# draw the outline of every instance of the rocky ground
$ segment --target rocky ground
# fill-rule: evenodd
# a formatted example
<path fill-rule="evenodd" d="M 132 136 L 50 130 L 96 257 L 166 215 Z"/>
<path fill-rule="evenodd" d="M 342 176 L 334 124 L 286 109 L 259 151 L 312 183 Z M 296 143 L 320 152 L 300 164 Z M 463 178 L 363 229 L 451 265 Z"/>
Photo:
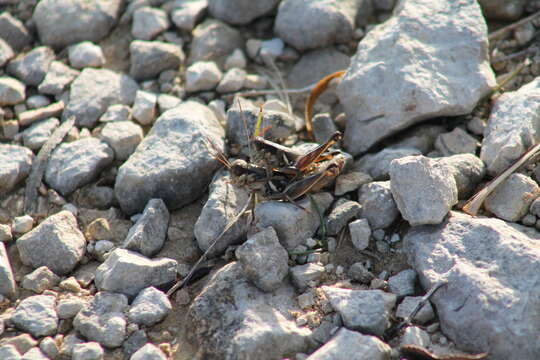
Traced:
<path fill-rule="evenodd" d="M 533 162 L 514 173 L 487 198 L 480 216 L 473 217 L 460 211 L 463 202 L 540 140 L 540 52 L 538 48 L 540 18 L 525 19 L 540 9 L 539 1 L 461 0 L 334 0 L 314 1 L 292 0 L 132 0 L 0 0 L 0 359 L 348 359 L 472 359 L 471 354 L 488 353 L 488 359 L 539 359 L 540 322 L 540 169 Z M 233 157 L 246 152 L 246 125 L 252 130 L 259 106 L 263 104 L 270 137 L 306 150 L 305 124 L 301 114 L 310 86 L 327 74 L 344 69 L 348 72 L 317 101 L 313 123 L 315 139 L 321 143 L 338 129 L 345 133 L 341 148 L 351 156 L 332 188 L 297 201 L 304 209 L 287 202 L 262 201 L 245 211 L 212 249 L 211 244 L 244 207 L 250 195 L 245 187 L 232 185 L 230 176 L 208 149 L 206 138 Z M 210 247 L 211 251 L 191 283 L 168 298 L 165 294 Z M 418 304 L 424 304 L 413 318 L 408 317 Z M 435 289 L 427 303 L 423 295 Z"/>

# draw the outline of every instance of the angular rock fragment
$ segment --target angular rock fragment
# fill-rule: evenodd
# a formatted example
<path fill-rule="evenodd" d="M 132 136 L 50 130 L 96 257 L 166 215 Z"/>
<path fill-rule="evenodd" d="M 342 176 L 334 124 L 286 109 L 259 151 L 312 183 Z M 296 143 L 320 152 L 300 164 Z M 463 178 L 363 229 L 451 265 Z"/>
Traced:
<path fill-rule="evenodd" d="M 0 162 L 3 166 L 0 166 L 0 193 L 5 193 L 11 190 L 21 181 L 27 177 L 30 172 L 34 156 L 32 152 L 26 148 L 18 145 L 0 144 Z"/>
<path fill-rule="evenodd" d="M 127 314 L 129 321 L 140 325 L 151 326 L 163 320 L 172 309 L 172 306 L 167 296 L 162 292 L 153 287 L 149 287 L 141 291 L 134 300 Z"/>
<path fill-rule="evenodd" d="M 125 163 L 119 168 L 115 184 L 115 194 L 123 211 L 129 215 L 141 211 L 151 198 L 162 198 L 169 209 L 173 210 L 190 203 L 204 192 L 219 162 L 208 151 L 206 139 L 210 138 L 219 149 L 223 149 L 223 130 L 212 111 L 202 104 L 192 101 L 187 101 L 165 113 L 158 118 L 152 129 Z"/>
<path fill-rule="evenodd" d="M 126 328 L 127 322 L 123 313 L 128 306 L 128 301 L 125 295 L 115 293 L 99 292 L 95 296 L 89 306 L 78 313 L 73 322 L 74 328 L 89 340 L 96 341 L 102 345 L 109 348 L 119 347 L 122 343 L 126 336 Z"/>
<path fill-rule="evenodd" d="M 40 84 L 44 78 L 52 61 L 55 60 L 55 55 L 53 50 L 50 47 L 42 46 L 35 48 L 26 54 L 11 61 L 7 67 L 7 72 L 16 77 L 27 85 L 36 86 Z"/>
<path fill-rule="evenodd" d="M 187 62 L 191 64 L 197 61 L 214 61 L 221 65 L 224 63 L 226 56 L 233 52 L 235 49 L 243 47 L 244 43 L 239 31 L 217 20 L 209 19 L 196 26 L 192 33 L 193 37 L 189 56 Z"/>
<path fill-rule="evenodd" d="M 34 229 L 19 238 L 16 243 L 22 262 L 26 265 L 36 268 L 44 265 L 58 275 L 64 275 L 70 273 L 84 255 L 86 245 L 86 241 L 83 235 L 78 228 L 77 221 L 73 214 L 68 211 L 62 211 L 50 216 L 42 222 Z"/>
<path fill-rule="evenodd" d="M 529 177 L 523 174 L 516 173 L 511 175 L 492 192 L 486 199 L 484 205 L 486 209 L 493 213 L 498 217 L 504 220 L 511 221 L 517 221 L 527 214 L 531 203 L 540 195 L 540 188 L 536 182 Z"/>
<path fill-rule="evenodd" d="M 139 40 L 131 42 L 130 47 L 131 60 L 130 75 L 137 80 L 146 80 L 154 77 L 166 70 L 177 70 L 180 65 L 184 60 L 185 56 L 181 47 L 173 44 L 157 41 L 146 41 Z"/>
<path fill-rule="evenodd" d="M 203 358 L 217 358 L 222 359 L 233 358 L 241 354 L 246 359 L 271 358 L 282 358 L 289 354 L 309 351 L 311 339 L 311 331 L 306 328 L 297 328 L 289 313 L 298 309 L 294 297 L 294 290 L 290 285 L 284 284 L 273 292 L 269 293 L 263 292 L 253 285 L 245 276 L 241 266 L 237 261 L 223 267 L 213 276 L 200 294 L 194 299 L 189 308 L 187 316 L 187 326 L 194 331 L 185 332 L 186 338 L 197 346 Z"/>
<path fill-rule="evenodd" d="M 247 278 L 251 280 L 262 291 L 269 292 L 278 288 L 287 274 L 289 269 L 288 264 L 288 253 L 281 245 L 274 229 L 270 227 L 252 236 L 236 250 L 235 254 L 245 273 Z"/>
<path fill-rule="evenodd" d="M 68 195 L 77 189 L 95 180 L 103 169 L 109 165 L 114 159 L 114 152 L 107 144 L 95 138 L 89 137 L 69 143 L 64 143 L 58 146 L 53 152 L 47 164 L 45 175 L 45 181 L 53 188 L 63 195 Z"/>
<path fill-rule="evenodd" d="M 163 200 L 159 199 L 151 199 L 145 208 L 142 215 L 133 226 L 130 230 L 123 245 L 125 249 L 136 251 L 148 257 L 155 255 L 162 247 L 166 238 L 169 221 L 169 212 Z"/>
<path fill-rule="evenodd" d="M 150 286 L 158 287 L 173 282 L 176 278 L 176 270 L 177 262 L 171 259 L 163 258 L 151 260 L 137 253 L 122 249 L 116 249 L 107 257 L 106 261 L 97 268 L 95 276 L 95 283 L 97 288 L 101 291 L 108 291 L 122 293 L 129 296 L 135 296 L 143 289 Z"/>
<path fill-rule="evenodd" d="M 4 243 L 0 241 L 0 295 L 13 299 L 15 298 L 16 294 L 16 286 L 15 279 L 8 256 Z"/>
<path fill-rule="evenodd" d="M 36 338 L 55 334 L 58 326 L 58 317 L 55 308 L 56 300 L 54 296 L 44 295 L 35 295 L 30 297 L 29 297 L 20 302 L 11 318 L 11 320 L 16 327 L 31 334 Z"/>
<path fill-rule="evenodd" d="M 383 181 L 379 182 L 373 182 L 363 185 L 358 192 L 358 201 L 362 207 L 359 215 L 368 220 L 370 226 L 373 230 L 386 228 L 392 224 L 399 216 L 399 211 L 392 195 L 390 181 Z"/>
<path fill-rule="evenodd" d="M 452 211 L 445 221 L 439 225 L 416 227 L 409 231 L 403 241 L 410 263 L 417 272 L 422 286 L 427 290 L 443 281 L 447 282 L 446 286 L 435 293 L 431 299 L 438 313 L 442 330 L 461 350 L 476 352 L 488 352 L 491 359 L 500 360 L 514 358 L 529 360 L 536 359 L 540 351 L 540 344 L 535 340 L 540 329 L 540 318 L 531 315 L 531 310 L 540 307 L 540 289 L 535 285 L 540 281 L 540 256 L 539 233 L 518 225 L 511 225 L 498 219 L 473 217 Z"/>
<path fill-rule="evenodd" d="M 213 17 L 233 25 L 244 25 L 250 23 L 251 21 L 272 11 L 279 2 L 279 0 L 258 1 L 242 0 L 210 0 L 208 3 L 208 10 Z"/>
<path fill-rule="evenodd" d="M 332 339 L 308 357 L 307 360 L 352 360 L 387 360 L 391 358 L 391 347 L 374 336 L 364 335 L 358 332 L 352 331 L 345 328 L 341 328 Z"/>
<path fill-rule="evenodd" d="M 496 99 L 492 108 L 482 144 L 480 157 L 486 164 L 488 173 L 494 176 L 500 173 L 512 164 L 530 147 L 540 141 L 540 103 L 538 99 L 540 95 L 540 77 L 536 79 L 515 91 L 506 92 Z"/>
<path fill-rule="evenodd" d="M 434 160 L 421 156 L 410 156 L 392 161 L 390 169 L 390 184 L 393 197 L 403 217 L 413 226 L 425 224 L 436 224 L 441 222 L 444 217 L 458 201 L 456 181 L 449 170 Z"/>
<path fill-rule="evenodd" d="M 323 286 L 322 288 L 334 310 L 340 314 L 344 324 L 348 329 L 355 330 L 359 330 L 364 333 L 382 336 L 384 332 L 390 325 L 390 313 L 396 302 L 396 295 L 384 292 L 380 290 L 356 290 L 344 289 L 327 286 Z"/>
<path fill-rule="evenodd" d="M 95 42 L 99 42 L 103 38 L 108 35 L 109 31 L 116 22 L 122 4 L 122 0 L 114 0 L 103 2 L 89 2 L 85 0 L 43 0 L 38 3 L 34 10 L 33 16 L 33 20 L 36 25 L 39 36 L 41 40 L 44 44 L 59 48 L 86 40 Z"/>
<path fill-rule="evenodd" d="M 92 127 L 97 123 L 99 118 L 111 104 L 123 104 L 130 105 L 133 103 L 138 87 L 137 83 L 127 75 L 116 73 L 110 70 L 104 69 L 85 68 L 80 74 L 71 84 L 69 101 L 63 114 L 63 119 L 67 119 L 71 116 L 76 116 L 77 126 Z"/>
<path fill-rule="evenodd" d="M 348 116 L 344 142 L 346 149 L 354 155 L 364 152 L 381 140 L 416 123 L 435 117 L 460 115 L 469 113 L 480 99 L 487 94 L 495 84 L 495 78 L 489 64 L 487 28 L 479 6 L 475 1 L 465 1 L 458 4 L 444 1 L 418 0 L 408 0 L 400 3 L 389 20 L 371 30 L 360 42 L 351 66 L 338 87 L 338 94 Z M 368 121 L 364 121 L 382 113 L 383 117 Z"/>

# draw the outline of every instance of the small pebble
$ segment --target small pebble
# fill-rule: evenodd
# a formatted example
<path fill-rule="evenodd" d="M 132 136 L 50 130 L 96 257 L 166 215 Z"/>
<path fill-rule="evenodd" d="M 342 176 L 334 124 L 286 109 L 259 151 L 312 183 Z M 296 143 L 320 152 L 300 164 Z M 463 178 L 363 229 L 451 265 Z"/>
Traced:
<path fill-rule="evenodd" d="M 22 215 L 24 216 L 15 217 L 12 224 L 11 228 L 13 232 L 19 234 L 23 234 L 29 232 L 33 227 L 33 218 L 29 215 Z"/>

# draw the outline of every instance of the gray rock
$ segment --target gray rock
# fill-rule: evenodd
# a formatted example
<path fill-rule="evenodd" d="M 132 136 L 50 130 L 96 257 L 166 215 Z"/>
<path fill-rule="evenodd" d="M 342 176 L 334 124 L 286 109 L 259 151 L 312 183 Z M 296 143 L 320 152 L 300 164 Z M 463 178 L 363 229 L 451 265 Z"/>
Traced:
<path fill-rule="evenodd" d="M 384 292 L 380 290 L 355 290 L 336 288 L 323 285 L 322 289 L 331 303 L 333 309 L 340 314 L 344 324 L 348 329 L 355 330 L 359 330 L 365 333 L 382 336 L 384 332 L 390 325 L 390 314 L 396 302 L 396 295 Z"/>
<path fill-rule="evenodd" d="M 0 295 L 13 299 L 16 297 L 16 286 L 15 279 L 9 259 L 4 242 L 0 242 Z"/>
<path fill-rule="evenodd" d="M 210 138 L 219 148 L 223 149 L 223 131 L 212 111 L 205 106 L 193 101 L 187 101 L 161 115 L 157 120 L 152 129 L 127 161 L 119 168 L 115 186 L 115 194 L 123 211 L 129 215 L 142 210 L 150 198 L 160 198 L 164 200 L 168 208 L 172 210 L 184 206 L 197 198 L 205 191 L 214 171 L 218 167 L 218 162 L 209 152 L 206 146 L 205 137 Z"/>
<path fill-rule="evenodd" d="M 390 277 L 388 281 L 389 290 L 396 295 L 400 299 L 406 296 L 415 294 L 415 284 L 417 276 L 415 271 L 411 269 L 407 269 L 400 272 L 395 275 Z"/>
<path fill-rule="evenodd" d="M 529 209 L 530 213 L 538 217 L 540 216 L 540 198 L 536 198 L 531 204 Z"/>
<path fill-rule="evenodd" d="M 152 93 L 141 90 L 137 91 L 132 110 L 132 114 L 134 119 L 142 125 L 149 125 L 153 123 L 155 119 L 156 115 L 156 110 L 157 96 Z"/>
<path fill-rule="evenodd" d="M 247 0 L 208 0 L 208 9 L 210 14 L 214 17 L 227 23 L 237 25 L 244 25 L 259 17 L 270 13 L 276 6 L 279 2 L 279 0 L 273 0 L 260 2 Z"/>
<path fill-rule="evenodd" d="M 44 337 L 40 342 L 39 347 L 40 349 L 47 358 L 48 359 L 54 359 L 58 357 L 60 353 L 59 348 L 55 341 L 52 337 Z"/>
<path fill-rule="evenodd" d="M 139 86 L 127 75 L 116 73 L 110 70 L 102 69 L 85 68 L 73 82 L 70 89 L 70 98 L 63 115 L 64 120 L 75 115 L 78 126 L 93 127 L 99 118 L 111 104 L 124 104 L 131 105 Z"/>
<path fill-rule="evenodd" d="M 186 71 L 186 82 L 185 87 L 187 92 L 194 92 L 208 90 L 213 90 L 221 80 L 223 75 L 217 66 L 215 62 L 203 61 L 197 61 L 188 67 Z"/>
<path fill-rule="evenodd" d="M 35 8 L 32 19 L 36 25 L 39 36 L 43 44 L 59 48 L 86 40 L 94 42 L 98 42 L 109 34 L 110 29 L 115 25 L 122 4 L 122 0 L 114 0 L 103 3 L 99 2 L 89 2 L 85 0 L 45 0 L 39 2 Z"/>
<path fill-rule="evenodd" d="M 56 58 L 54 52 L 50 47 L 42 46 L 33 49 L 33 50 L 22 56 L 18 57 L 10 62 L 7 67 L 7 72 L 16 77 L 27 85 L 36 86 L 40 84 L 44 78 L 52 61 Z"/>
<path fill-rule="evenodd" d="M 166 360 L 167 357 L 159 348 L 152 344 L 148 343 L 135 352 L 131 357 L 130 360 Z"/>
<path fill-rule="evenodd" d="M 191 31 L 203 16 L 208 6 L 208 0 L 195 0 L 191 1 L 187 1 L 179 2 L 178 7 L 175 7 L 171 14 L 171 18 L 175 25 L 179 28 L 186 31 Z"/>
<path fill-rule="evenodd" d="M 105 143 L 95 138 L 89 137 L 68 143 L 64 143 L 58 146 L 53 152 L 47 164 L 45 175 L 45 181 L 53 188 L 65 196 L 70 194 L 77 189 L 95 180 L 99 175 L 102 170 L 112 163 L 114 156 L 113 150 Z"/>
<path fill-rule="evenodd" d="M 363 185 L 362 186 L 358 193 L 358 201 L 362 207 L 359 216 L 367 219 L 372 230 L 381 229 L 388 227 L 398 218 L 399 212 L 391 191 L 390 181 L 386 181 L 382 182 L 373 182 Z"/>
<path fill-rule="evenodd" d="M 172 310 L 172 306 L 167 296 L 162 292 L 153 287 L 149 287 L 141 291 L 134 300 L 127 314 L 129 321 L 140 325 L 144 325 L 149 327 L 163 320 L 168 314 Z"/>
<path fill-rule="evenodd" d="M 348 151 L 354 155 L 364 152 L 380 140 L 423 120 L 438 117 L 460 115 L 470 113 L 477 103 L 495 84 L 494 75 L 489 65 L 487 30 L 480 8 L 475 1 L 467 1 L 455 6 L 443 1 L 409 0 L 400 3 L 389 20 L 371 30 L 360 42 L 351 66 L 337 88 L 340 101 L 348 115 L 344 143 Z M 364 120 L 383 113 L 382 118 L 366 122 Z M 459 59 L 455 61 L 445 61 L 450 58 Z M 398 69 L 396 73 L 387 69 Z M 415 39 L 413 47 L 410 39 Z"/>
<path fill-rule="evenodd" d="M 287 77 L 287 84 L 293 88 L 300 88 L 315 83 L 324 77 L 330 74 L 348 67 L 350 62 L 350 57 L 332 47 L 318 49 L 307 52 L 303 54 L 299 61 L 293 66 Z M 328 89 L 317 101 L 324 104 L 333 104 L 337 99 L 335 92 Z M 305 96 L 291 97 L 303 106 L 306 95 Z"/>
<path fill-rule="evenodd" d="M 431 299 L 437 310 L 442 330 L 460 349 L 473 352 L 488 352 L 491 359 L 499 360 L 512 358 L 528 360 L 536 359 L 540 351 L 540 344 L 535 340 L 540 328 L 540 319 L 531 315 L 531 310 L 540 307 L 540 290 L 535 284 L 539 282 L 540 268 L 539 233 L 518 225 L 511 225 L 498 219 L 471 217 L 462 213 L 452 212 L 444 222 L 436 226 L 424 226 L 411 229 L 404 238 L 404 248 L 408 255 L 408 261 L 418 273 L 423 289 L 429 289 L 445 280 L 448 284 L 443 291 L 436 292 Z"/>
<path fill-rule="evenodd" d="M 406 296 L 398 306 L 395 315 L 400 318 L 404 319 L 409 316 L 423 298 L 422 296 L 412 297 L 414 296 Z M 417 313 L 412 319 L 412 323 L 425 324 L 433 320 L 435 316 L 433 308 L 430 302 L 428 300 L 420 309 Z"/>
<path fill-rule="evenodd" d="M 478 2 L 482 8 L 483 12 L 488 19 L 500 20 L 507 21 L 513 21 L 519 19 L 522 15 L 525 9 L 527 2 L 526 0 L 515 0 L 511 1 L 497 0 L 479 0 Z"/>
<path fill-rule="evenodd" d="M 21 181 L 27 177 L 30 172 L 34 156 L 30 150 L 24 147 L 16 145 L 0 144 L 0 162 L 2 165 L 0 168 L 0 193 L 5 193 L 10 191 Z"/>
<path fill-rule="evenodd" d="M 162 247 L 166 238 L 169 221 L 169 212 L 163 200 L 159 199 L 150 199 L 142 214 L 134 225 L 131 227 L 123 245 L 124 248 L 138 252 L 148 257 L 155 255 Z"/>
<path fill-rule="evenodd" d="M 31 335 L 27 333 L 24 333 L 19 335 L 7 338 L 2 340 L 2 345 L 13 346 L 15 347 L 19 354 L 23 354 L 28 351 L 32 348 L 38 345 L 37 341 L 33 339 Z"/>
<path fill-rule="evenodd" d="M 22 300 L 16 308 L 15 311 L 11 317 L 11 322 L 19 329 L 29 333 L 34 337 L 40 337 L 55 334 L 58 326 L 58 317 L 55 310 L 55 304 L 56 300 L 54 296 L 42 295 L 34 295 Z"/>
<path fill-rule="evenodd" d="M 181 63 L 183 63 L 185 56 L 180 46 L 173 44 L 157 41 L 146 41 L 138 40 L 131 42 L 130 47 L 131 60 L 130 75 L 137 80 L 147 80 L 155 77 L 165 70 L 177 70 Z"/>
<path fill-rule="evenodd" d="M 357 171 L 352 171 L 341 175 L 337 177 L 335 185 L 335 195 L 339 196 L 352 191 L 357 190 L 361 186 L 368 183 L 372 182 L 373 179 L 368 175 L 364 173 Z"/>
<path fill-rule="evenodd" d="M 44 265 L 58 275 L 64 275 L 70 273 L 84 255 L 86 241 L 83 235 L 78 228 L 77 221 L 72 213 L 65 210 L 50 216 L 42 222 L 33 230 L 19 238 L 16 243 L 21 260 L 24 264 L 36 268 Z"/>
<path fill-rule="evenodd" d="M 9 44 L 1 38 L 0 39 L 0 67 L 2 67 L 10 60 L 15 56 L 15 54 L 13 50 Z"/>
<path fill-rule="evenodd" d="M 368 284 L 373 280 L 375 276 L 360 262 L 359 262 L 352 264 L 349 269 L 348 274 L 352 279 L 357 281 L 361 283 Z"/>
<path fill-rule="evenodd" d="M 326 218 L 326 230 L 327 234 L 331 235 L 335 235 L 339 233 L 344 226 L 351 220 L 357 217 L 361 210 L 361 207 L 359 203 L 354 201 L 348 200 L 343 201 L 338 201 L 335 206 L 330 213 Z"/>
<path fill-rule="evenodd" d="M 21 82 L 14 78 L 4 76 L 0 78 L 0 106 L 13 105 L 23 102 L 25 99 L 26 94 L 25 91 L 25 85 Z"/>
<path fill-rule="evenodd" d="M 320 218 L 310 199 L 306 198 L 296 203 L 307 210 L 304 210 L 293 204 L 286 202 L 268 201 L 257 204 L 254 210 L 254 221 L 255 231 L 260 231 L 265 228 L 270 226 L 274 228 L 282 245 L 288 250 L 292 250 L 297 246 L 301 244 L 307 239 L 313 236 L 320 224 Z M 327 193 L 319 193 L 312 196 L 318 206 L 319 212 L 324 213 L 329 206 L 333 199 L 331 195 Z"/>
<path fill-rule="evenodd" d="M 161 33 L 168 29 L 170 25 L 167 13 L 163 9 L 149 7 L 145 6 L 138 9 L 133 13 L 133 19 L 131 33 L 134 38 L 142 40 L 151 40 Z"/>
<path fill-rule="evenodd" d="M 306 360 L 387 360 L 391 359 L 391 347 L 374 336 L 364 335 L 358 332 L 352 331 L 342 327 L 333 338 L 307 358 Z"/>
<path fill-rule="evenodd" d="M 491 112 L 482 145 L 480 157 L 485 163 L 489 174 L 496 175 L 500 173 L 517 160 L 528 148 L 537 143 L 540 139 L 539 133 L 540 129 L 540 104 L 536 101 L 540 93 L 540 77 L 512 92 L 506 92 L 496 99 Z"/>
<path fill-rule="evenodd" d="M 122 343 L 126 336 L 126 321 L 124 313 L 128 306 L 128 300 L 125 295 L 114 293 L 100 292 L 95 295 L 88 308 L 83 309 L 78 313 L 73 322 L 74 328 L 88 340 L 95 341 L 104 346 L 110 348 L 119 347 Z M 76 344 L 72 350 L 75 350 Z"/>
<path fill-rule="evenodd" d="M 79 75 L 79 72 L 73 69 L 61 62 L 57 61 L 53 61 L 50 65 L 45 77 L 38 87 L 39 92 L 44 94 L 59 95 L 63 93 L 71 82 Z"/>
<path fill-rule="evenodd" d="M 13 50 L 17 52 L 30 45 L 32 41 L 32 37 L 30 33 L 23 23 L 18 19 L 13 17 L 7 10 L 0 15 L 0 34 L 2 34 L 2 38 L 8 43 Z"/>
<path fill-rule="evenodd" d="M 458 155 L 449 156 L 437 159 L 440 164 L 447 166 L 453 175 L 457 186 L 459 199 L 467 199 L 473 194 L 477 186 L 484 177 L 486 173 L 486 167 L 483 161 L 473 154 L 456 154 Z"/>
<path fill-rule="evenodd" d="M 4 224 L 0 224 L 0 242 L 2 242 L 7 243 L 12 241 L 13 239 L 12 229 L 11 229 L 10 225 Z"/>
<path fill-rule="evenodd" d="M 187 63 L 191 64 L 197 61 L 215 61 L 221 66 L 227 57 L 233 50 L 243 47 L 244 43 L 239 31 L 217 20 L 209 19 L 195 27 L 192 33 L 193 37 Z"/>
<path fill-rule="evenodd" d="M 73 348 L 72 356 L 72 360 L 103 360 L 104 351 L 100 344 L 96 342 L 87 342 L 82 344 L 76 344 Z"/>
<path fill-rule="evenodd" d="M 122 293 L 131 296 L 137 295 L 141 290 L 150 286 L 158 287 L 170 283 L 175 280 L 177 263 L 175 260 L 164 258 L 155 259 L 151 260 L 137 253 L 122 249 L 116 249 L 107 257 L 106 261 L 97 268 L 95 276 L 95 283 L 97 288 L 101 291 L 110 291 Z"/>
<path fill-rule="evenodd" d="M 220 93 L 225 93 L 234 92 L 238 91 L 243 88 L 246 76 L 247 75 L 245 70 L 237 68 L 232 68 L 227 71 L 223 76 L 216 89 Z"/>
<path fill-rule="evenodd" d="M 19 216 L 14 218 L 11 226 L 13 232 L 18 234 L 22 234 L 26 233 L 32 229 L 34 221 L 32 217 L 29 215 L 22 215 L 24 216 Z"/>
<path fill-rule="evenodd" d="M 49 139 L 55 129 L 59 126 L 60 122 L 57 118 L 49 118 L 48 119 L 40 121 L 31 125 L 28 129 L 25 130 L 21 133 L 22 135 L 24 146 L 29 148 L 33 150 L 39 150 L 44 143 Z"/>
<path fill-rule="evenodd" d="M 116 104 L 108 107 L 104 113 L 99 119 L 100 122 L 106 123 L 110 122 L 114 122 L 131 121 L 131 109 L 129 106 L 121 104 Z"/>
<path fill-rule="evenodd" d="M 122 346 L 125 358 L 129 358 L 138 350 L 148 343 L 148 339 L 145 330 L 137 330 L 130 335 L 127 340 L 125 340 Z"/>
<path fill-rule="evenodd" d="M 461 128 L 457 127 L 450 132 L 440 134 L 437 138 L 434 145 L 436 150 L 440 152 L 444 156 L 448 156 L 458 154 L 468 153 L 475 154 L 478 145 L 478 141 L 464 130 Z"/>
<path fill-rule="evenodd" d="M 323 143 L 331 137 L 337 130 L 337 128 L 332 118 L 329 113 L 324 113 L 320 114 L 316 114 L 312 119 L 313 133 L 316 143 Z"/>
<path fill-rule="evenodd" d="M 40 293 L 57 285 L 60 281 L 60 277 L 55 274 L 45 266 L 41 266 L 29 274 L 25 275 L 22 280 L 21 286 L 25 289 L 30 290 L 36 293 Z"/>
<path fill-rule="evenodd" d="M 309 264 L 295 266 L 290 268 L 290 274 L 292 282 L 299 291 L 302 292 L 312 284 L 316 285 L 324 273 L 325 269 L 322 265 L 314 263 L 307 263 Z"/>
<path fill-rule="evenodd" d="M 17 350 L 14 345 L 3 345 L 1 346 L 0 347 L 0 358 L 4 359 L 5 360 L 18 360 L 22 359 L 20 354 Z"/>
<path fill-rule="evenodd" d="M 49 359 L 38 347 L 34 347 L 28 351 L 22 356 L 21 360 L 49 360 Z"/>
<path fill-rule="evenodd" d="M 540 195 L 540 188 L 536 182 L 526 175 L 516 173 L 511 175 L 492 192 L 486 199 L 484 204 L 485 208 L 503 220 L 512 221 L 517 221 L 526 215 L 533 200 Z"/>
<path fill-rule="evenodd" d="M 114 151 L 115 160 L 126 160 L 135 150 L 138 145 L 142 140 L 144 136 L 142 128 L 138 125 L 130 121 L 114 121 L 106 124 L 103 128 L 100 135 L 100 139 L 109 145 Z"/>
<path fill-rule="evenodd" d="M 214 241 L 223 231 L 227 225 L 232 222 L 237 215 L 246 205 L 249 198 L 249 191 L 244 187 L 234 185 L 229 174 L 221 171 L 216 174 L 209 187 L 209 196 L 195 224 L 194 233 L 199 248 L 206 252 Z M 227 247 L 237 243 L 243 239 L 247 233 L 249 226 L 249 214 L 245 213 L 239 218 L 221 238 L 210 252 L 210 256 L 215 256 L 224 252 Z"/>
<path fill-rule="evenodd" d="M 178 106 L 182 101 L 181 99 L 175 96 L 167 94 L 159 94 L 157 100 L 159 111 L 162 114 L 168 110 L 170 110 Z"/>
<path fill-rule="evenodd" d="M 371 229 L 367 219 L 360 219 L 350 222 L 348 226 L 352 242 L 355 248 L 359 250 L 365 250 L 369 245 L 371 234 Z"/>
<path fill-rule="evenodd" d="M 68 49 L 69 63 L 70 61 L 71 66 L 77 69 L 82 69 L 88 67 L 100 67 L 105 64 L 105 58 L 102 50 L 100 46 L 93 43 L 89 41 L 83 41 L 83 42 L 70 46 Z"/>
<path fill-rule="evenodd" d="M 78 344 L 85 343 L 85 341 L 76 336 L 74 333 L 71 333 L 64 337 L 60 350 L 61 356 L 66 356 L 71 357 L 73 350 L 74 346 Z"/>
<path fill-rule="evenodd" d="M 247 279 L 239 263 L 234 261 L 218 270 L 197 297 L 192 301 L 187 314 L 186 326 L 194 331 L 185 332 L 184 336 L 199 349 L 202 358 L 223 359 L 260 359 L 265 358 L 278 359 L 299 352 L 306 352 L 310 348 L 311 332 L 308 328 L 297 328 L 289 312 L 298 310 L 294 296 L 294 289 L 286 283 L 271 293 L 262 292 Z"/>
<path fill-rule="evenodd" d="M 250 237 L 246 242 L 236 249 L 236 257 L 241 265 L 246 277 L 250 280 L 260 289 L 266 292 L 270 292 L 278 288 L 282 283 L 289 270 L 288 263 L 288 253 L 281 245 L 274 229 L 269 227 Z"/>
<path fill-rule="evenodd" d="M 402 345 L 414 345 L 426 348 L 430 345 L 431 341 L 428 333 L 420 328 L 415 326 L 407 326 L 404 331 L 400 343 Z"/>
<path fill-rule="evenodd" d="M 335 43 L 345 43 L 352 39 L 353 33 L 355 26 L 355 19 L 358 9 L 357 1 L 349 0 L 336 2 L 334 1 L 327 1 L 315 3 L 307 2 L 300 0 L 285 0 L 280 3 L 275 21 L 274 30 L 276 34 L 286 42 L 301 51 L 331 45 Z"/>
<path fill-rule="evenodd" d="M 46 107 L 51 104 L 51 103 L 50 99 L 46 96 L 42 95 L 37 94 L 39 95 L 33 95 L 27 98 L 26 101 L 26 105 L 28 109 L 36 109 Z"/>
<path fill-rule="evenodd" d="M 86 302 L 79 298 L 66 298 L 58 301 L 57 308 L 57 314 L 60 319 L 70 319 L 76 316 L 81 309 L 86 306 Z"/>
<path fill-rule="evenodd" d="M 407 156 L 422 155 L 421 151 L 415 148 L 390 147 L 373 154 L 367 154 L 354 163 L 354 168 L 370 175 L 373 179 L 381 181 L 384 180 L 389 180 L 390 163 L 394 160 Z"/>
<path fill-rule="evenodd" d="M 456 181 L 448 168 L 431 159 L 420 155 L 406 157 L 392 161 L 390 171 L 390 184 L 393 197 L 403 217 L 413 226 L 425 224 L 439 224 L 453 206 L 458 202 Z"/>

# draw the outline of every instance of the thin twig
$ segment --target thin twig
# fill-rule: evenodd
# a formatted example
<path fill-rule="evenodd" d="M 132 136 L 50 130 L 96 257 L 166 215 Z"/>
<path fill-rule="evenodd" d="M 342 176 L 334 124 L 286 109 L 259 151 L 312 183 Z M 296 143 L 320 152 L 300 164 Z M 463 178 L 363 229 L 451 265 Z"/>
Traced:
<path fill-rule="evenodd" d="M 506 85 L 518 75 L 523 69 L 531 64 L 530 58 L 529 60 L 528 58 L 515 69 L 512 72 L 493 88 L 489 95 L 490 98 L 492 96 L 501 90 L 503 90 L 504 86 Z"/>
<path fill-rule="evenodd" d="M 28 178 L 25 190 L 25 199 L 24 208 L 26 214 L 33 214 L 36 210 L 38 191 L 49 157 L 52 152 L 61 142 L 74 125 L 75 121 L 75 117 L 71 116 L 62 124 L 58 127 L 41 148 L 32 165 L 31 172 Z"/>
<path fill-rule="evenodd" d="M 217 243 L 225 234 L 241 217 L 247 210 L 253 198 L 253 194 L 250 194 L 249 198 L 244 206 L 232 221 L 228 223 L 222 231 L 201 256 L 194 265 L 186 277 L 180 281 L 179 281 L 165 294 L 169 297 L 173 295 L 176 291 L 182 288 L 187 284 L 199 267 L 200 264 L 207 259 L 208 254 L 211 252 Z"/>
<path fill-rule="evenodd" d="M 530 47 L 525 49 L 511 54 L 494 58 L 489 63 L 494 64 L 503 62 L 517 58 L 530 54 L 532 54 L 538 52 L 538 48 L 532 46 Z"/>
<path fill-rule="evenodd" d="M 490 34 L 489 33 L 488 40 L 491 42 L 498 40 L 502 38 L 507 34 L 517 28 L 533 20 L 537 17 L 540 16 L 540 11 L 538 11 L 523 19 L 502 28 Z"/>

